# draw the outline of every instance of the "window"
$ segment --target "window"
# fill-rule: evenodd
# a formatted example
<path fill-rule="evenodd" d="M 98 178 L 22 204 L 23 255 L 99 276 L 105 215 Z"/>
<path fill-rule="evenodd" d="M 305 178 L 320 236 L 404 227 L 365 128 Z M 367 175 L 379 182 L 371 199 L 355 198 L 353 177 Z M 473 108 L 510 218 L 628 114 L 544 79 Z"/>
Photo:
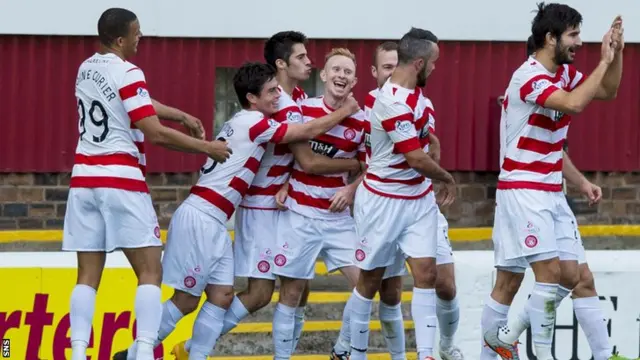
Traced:
<path fill-rule="evenodd" d="M 228 119 L 241 109 L 240 105 L 237 99 L 233 86 L 233 77 L 235 73 L 235 68 L 216 68 L 215 75 L 215 101 L 214 124 L 214 134 L 217 134 Z M 315 97 L 322 93 L 322 83 L 319 77 L 319 71 L 313 69 L 310 78 L 299 85 L 305 90 L 309 97 Z"/>

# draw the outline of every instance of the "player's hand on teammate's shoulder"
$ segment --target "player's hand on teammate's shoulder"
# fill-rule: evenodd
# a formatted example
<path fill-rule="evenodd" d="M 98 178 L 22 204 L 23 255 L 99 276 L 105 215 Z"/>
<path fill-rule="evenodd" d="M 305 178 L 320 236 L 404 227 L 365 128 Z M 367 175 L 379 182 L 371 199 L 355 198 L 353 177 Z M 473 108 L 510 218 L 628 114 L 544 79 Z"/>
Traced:
<path fill-rule="evenodd" d="M 607 64 L 607 65 L 611 64 L 614 58 L 615 52 L 615 46 L 613 39 L 614 32 L 614 28 L 610 28 L 604 36 L 602 41 L 601 50 L 601 61 Z"/>
<path fill-rule="evenodd" d="M 191 136 L 198 139 L 205 140 L 205 131 L 202 123 L 199 119 L 195 117 L 185 113 L 181 122 L 184 127 L 189 131 Z"/>
<path fill-rule="evenodd" d="M 215 140 L 210 142 L 209 141 L 206 151 L 207 155 L 219 163 L 223 163 L 229 158 L 233 151 L 227 146 L 227 141 Z"/>
<path fill-rule="evenodd" d="M 347 97 L 347 98 L 342 106 L 343 107 L 347 108 L 349 110 L 350 114 L 354 114 L 361 110 L 360 106 L 355 98 L 352 93 Z"/>

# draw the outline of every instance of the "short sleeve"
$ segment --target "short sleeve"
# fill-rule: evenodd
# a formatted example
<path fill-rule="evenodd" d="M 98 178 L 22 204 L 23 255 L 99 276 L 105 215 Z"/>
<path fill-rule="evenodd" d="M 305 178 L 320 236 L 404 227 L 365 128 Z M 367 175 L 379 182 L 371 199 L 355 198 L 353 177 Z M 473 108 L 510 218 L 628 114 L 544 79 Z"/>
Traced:
<path fill-rule="evenodd" d="M 284 108 L 278 111 L 272 115 L 273 119 L 281 123 L 299 124 L 303 124 L 303 117 L 302 113 L 300 109 L 297 105 L 293 105 Z"/>
<path fill-rule="evenodd" d="M 380 114 L 381 123 L 384 130 L 386 131 L 394 145 L 394 153 L 406 153 L 421 148 L 414 122 L 414 115 L 412 110 L 406 103 L 396 102 L 388 106 L 382 107 L 378 107 L 386 110 L 384 114 Z"/>
<path fill-rule="evenodd" d="M 266 143 L 269 142 L 278 143 L 282 142 L 283 138 L 286 133 L 287 129 L 287 124 L 282 124 L 275 120 L 270 118 L 263 118 L 255 124 L 250 127 L 249 132 L 249 136 L 250 140 L 258 144 Z"/>
<path fill-rule="evenodd" d="M 556 86 L 551 77 L 545 74 L 534 74 L 530 79 L 523 84 L 520 89 L 520 96 L 523 102 L 535 104 L 543 107 L 547 98 L 554 92 L 560 89 L 560 88 Z"/>
<path fill-rule="evenodd" d="M 123 105 L 132 123 L 134 123 L 144 118 L 151 116 L 156 115 L 147 86 L 144 74 L 141 69 L 134 67 L 126 72 L 118 91 L 123 103 Z"/>
<path fill-rule="evenodd" d="M 577 70 L 574 66 L 570 65 L 569 66 L 569 72 L 568 70 L 570 82 L 569 87 L 571 91 L 584 82 L 585 78 L 586 78 L 583 73 Z"/>

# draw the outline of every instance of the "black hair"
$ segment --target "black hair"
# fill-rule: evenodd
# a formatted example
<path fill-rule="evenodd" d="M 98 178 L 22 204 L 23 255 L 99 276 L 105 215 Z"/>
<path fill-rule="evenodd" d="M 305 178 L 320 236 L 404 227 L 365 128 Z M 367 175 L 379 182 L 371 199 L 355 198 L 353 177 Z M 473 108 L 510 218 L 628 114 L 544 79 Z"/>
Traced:
<path fill-rule="evenodd" d="M 120 37 L 126 37 L 129 33 L 131 23 L 137 20 L 137 16 L 132 11 L 121 8 L 110 8 L 103 12 L 98 21 L 98 35 L 100 43 L 105 46 L 111 46 L 116 39 Z"/>
<path fill-rule="evenodd" d="M 398 49 L 398 45 L 396 42 L 392 41 L 386 41 L 377 46 L 373 56 L 373 66 L 377 68 L 377 61 L 378 53 L 383 51 L 387 52 L 392 51 L 397 51 Z"/>
<path fill-rule="evenodd" d="M 307 38 L 303 33 L 295 31 L 283 31 L 275 34 L 265 42 L 264 49 L 264 56 L 265 62 L 275 68 L 276 66 L 276 60 L 280 59 L 284 60 L 289 65 L 289 59 L 293 52 L 293 46 L 296 44 L 306 44 Z"/>
<path fill-rule="evenodd" d="M 533 37 L 532 35 L 527 39 L 526 46 L 527 57 L 532 55 L 536 50 L 536 47 L 534 43 Z"/>
<path fill-rule="evenodd" d="M 256 62 L 244 63 L 239 69 L 238 69 L 233 78 L 234 89 L 238 98 L 238 100 L 243 108 L 248 108 L 250 104 L 247 98 L 247 94 L 252 94 L 259 96 L 265 84 L 276 77 L 276 71 L 274 67 L 268 64 Z"/>
<path fill-rule="evenodd" d="M 579 27 L 582 23 L 582 15 L 575 9 L 565 4 L 553 3 L 546 4 L 542 2 L 537 5 L 537 12 L 532 22 L 532 36 L 535 49 L 539 49 L 544 47 L 545 43 L 546 34 L 551 33 L 555 38 L 559 40 L 562 34 L 569 29 Z"/>
<path fill-rule="evenodd" d="M 400 39 L 398 47 L 398 64 L 406 64 L 418 58 L 428 58 L 431 53 L 433 46 L 438 43 L 438 38 L 430 31 L 413 27 Z"/>

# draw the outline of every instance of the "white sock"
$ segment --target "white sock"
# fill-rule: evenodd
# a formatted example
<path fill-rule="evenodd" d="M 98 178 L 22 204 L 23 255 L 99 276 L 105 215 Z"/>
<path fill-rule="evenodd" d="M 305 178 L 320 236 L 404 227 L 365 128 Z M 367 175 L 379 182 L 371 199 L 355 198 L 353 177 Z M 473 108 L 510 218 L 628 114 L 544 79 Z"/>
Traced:
<path fill-rule="evenodd" d="M 504 330 L 505 336 L 500 338 L 506 342 L 511 343 L 515 342 L 530 326 L 530 317 L 527 311 L 527 307 L 524 307 L 516 316 L 509 320 L 507 326 Z M 564 298 L 570 294 L 571 290 L 561 286 L 558 286 L 558 289 L 556 293 L 555 304 L 556 310 Z"/>
<path fill-rule="evenodd" d="M 351 339 L 351 353 L 350 360 L 366 360 L 366 352 L 368 347 L 369 337 L 369 327 L 372 305 L 372 299 L 368 299 L 359 294 L 355 288 L 350 299 L 351 303 L 350 305 L 351 317 L 350 325 Z"/>
<path fill-rule="evenodd" d="M 405 349 L 405 338 L 403 318 L 401 303 L 394 305 L 388 305 L 380 301 L 379 304 L 379 317 L 381 324 L 381 331 L 383 335 L 392 360 L 403 360 L 406 358 Z"/>
<path fill-rule="evenodd" d="M 525 306 L 531 323 L 532 339 L 534 346 L 537 359 L 542 360 L 553 360 L 551 349 L 555 325 L 557 284 L 549 284 L 536 282 L 530 297 Z M 498 334 L 499 339 L 505 342 L 512 343 L 514 337 L 519 338 L 515 335 L 509 329 L 501 328 Z"/>
<path fill-rule="evenodd" d="M 222 335 L 226 334 L 236 327 L 240 321 L 242 321 L 245 317 L 249 315 L 249 312 L 241 301 L 237 296 L 234 296 L 233 300 L 228 311 L 225 314 L 223 327 L 222 331 Z"/>
<path fill-rule="evenodd" d="M 436 305 L 436 296 L 435 289 L 426 289 L 413 287 L 413 296 L 411 304 L 411 312 L 414 322 L 417 350 L 419 359 L 424 359 L 428 356 L 433 356 L 433 351 L 437 326 Z"/>
<path fill-rule="evenodd" d="M 609 342 L 609 336 L 607 328 L 607 322 L 604 314 L 600 306 L 600 301 L 598 296 L 573 299 L 573 305 L 576 317 L 587 338 L 588 342 L 593 354 L 594 360 L 605 360 L 612 356 L 613 349 Z"/>
<path fill-rule="evenodd" d="M 237 296 L 234 297 L 229 309 L 226 312 L 224 318 L 222 331 L 220 337 L 226 334 L 235 328 L 242 319 L 249 315 L 249 312 Z M 192 340 L 188 339 L 185 344 L 185 351 L 190 352 Z M 209 356 L 214 356 L 214 350 L 213 348 Z"/>
<path fill-rule="evenodd" d="M 350 353 L 350 343 L 351 339 L 350 335 L 350 304 L 352 301 L 353 293 L 349 298 L 343 310 L 343 314 L 341 326 L 339 336 L 333 348 L 334 352 L 338 354 Z"/>
<path fill-rule="evenodd" d="M 86 360 L 86 352 L 90 339 L 92 327 L 92 323 L 95 310 L 96 290 L 88 285 L 79 284 L 74 287 L 71 295 L 70 304 L 70 324 L 71 334 L 72 360 Z"/>
<path fill-rule="evenodd" d="M 154 345 L 156 347 L 165 339 L 169 336 L 171 332 L 175 329 L 176 325 L 181 319 L 184 315 L 171 300 L 168 300 L 163 303 L 163 307 L 160 327 L 158 337 Z M 137 353 L 137 346 L 135 340 L 127 352 L 127 360 L 135 360 Z"/>
<path fill-rule="evenodd" d="M 274 313 L 272 329 L 274 350 L 274 359 L 290 359 L 294 350 L 293 345 L 295 338 L 295 316 L 296 308 L 285 305 L 281 303 L 277 303 Z"/>
<path fill-rule="evenodd" d="M 220 335 L 222 330 L 223 322 L 226 310 L 207 301 L 206 300 L 198 313 L 193 326 L 191 349 L 189 352 L 189 360 L 205 360 L 215 347 L 216 342 Z"/>
<path fill-rule="evenodd" d="M 451 347 L 454 341 L 454 337 L 458 327 L 459 321 L 459 307 L 457 297 L 450 301 L 437 298 L 436 301 L 436 311 L 438 322 L 440 329 L 440 347 L 446 349 Z"/>
<path fill-rule="evenodd" d="M 496 301 L 490 296 L 488 296 L 484 306 L 481 318 L 481 327 L 482 331 L 481 338 L 481 353 L 480 360 L 497 360 L 497 354 L 492 349 L 485 345 L 484 339 L 484 333 L 490 329 L 502 324 L 506 323 L 510 306 L 501 304 Z"/>
<path fill-rule="evenodd" d="M 158 335 L 162 316 L 163 308 L 161 300 L 161 289 L 157 286 L 149 284 L 138 285 L 136 292 L 134 308 L 137 321 L 136 352 L 136 356 L 139 358 L 153 357 L 153 352 Z"/>
<path fill-rule="evenodd" d="M 297 307 L 294 316 L 295 323 L 294 324 L 294 338 L 292 354 L 294 353 L 302 334 L 304 323 L 305 307 L 303 306 L 301 307 Z"/>

